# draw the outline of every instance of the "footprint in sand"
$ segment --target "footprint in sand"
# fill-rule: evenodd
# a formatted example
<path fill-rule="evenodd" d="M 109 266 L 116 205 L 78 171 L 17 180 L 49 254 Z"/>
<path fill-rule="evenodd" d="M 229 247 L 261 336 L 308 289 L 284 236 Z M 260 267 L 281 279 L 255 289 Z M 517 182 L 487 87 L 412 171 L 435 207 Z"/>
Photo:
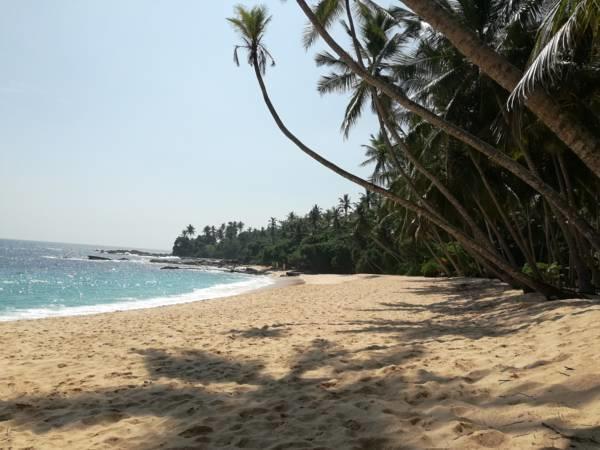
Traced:
<path fill-rule="evenodd" d="M 118 412 L 108 412 L 110 413 L 101 414 L 97 415 L 89 416 L 81 420 L 82 423 L 87 426 L 100 424 L 105 423 L 115 423 L 129 416 Z"/>
<path fill-rule="evenodd" d="M 251 408 L 245 409 L 239 412 L 239 415 L 243 418 L 253 417 L 259 415 L 264 414 L 269 412 L 269 410 L 264 408 L 258 407 L 254 408 Z"/>
<path fill-rule="evenodd" d="M 472 434 L 474 430 L 474 426 L 472 424 L 464 422 L 460 422 L 455 426 L 453 427 L 453 431 L 458 435 L 467 435 Z"/>
<path fill-rule="evenodd" d="M 500 446 L 504 443 L 506 439 L 506 435 L 496 430 L 487 430 L 480 432 L 476 433 L 470 436 L 470 439 L 478 443 L 479 445 L 490 448 L 495 448 Z"/>
<path fill-rule="evenodd" d="M 194 437 L 201 436 L 212 433 L 214 430 L 212 427 L 204 425 L 196 425 L 185 430 L 178 435 L 186 438 L 190 438 Z"/>

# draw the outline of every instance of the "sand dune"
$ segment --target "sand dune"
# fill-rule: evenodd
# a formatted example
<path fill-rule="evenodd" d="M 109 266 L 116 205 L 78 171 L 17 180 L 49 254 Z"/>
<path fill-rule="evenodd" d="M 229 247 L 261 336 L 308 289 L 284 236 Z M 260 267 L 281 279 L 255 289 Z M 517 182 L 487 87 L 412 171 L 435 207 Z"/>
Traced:
<path fill-rule="evenodd" d="M 481 280 L 354 276 L 307 278 L 307 284 L 262 291 L 230 298 L 170 307 L 98 315 L 0 324 L 0 448 L 71 449 L 193 449 L 212 448 L 309 449 L 378 449 L 471 448 L 538 449 L 600 448 L 600 304 L 587 300 L 544 302 L 532 295 L 523 296 L 496 282 Z"/>

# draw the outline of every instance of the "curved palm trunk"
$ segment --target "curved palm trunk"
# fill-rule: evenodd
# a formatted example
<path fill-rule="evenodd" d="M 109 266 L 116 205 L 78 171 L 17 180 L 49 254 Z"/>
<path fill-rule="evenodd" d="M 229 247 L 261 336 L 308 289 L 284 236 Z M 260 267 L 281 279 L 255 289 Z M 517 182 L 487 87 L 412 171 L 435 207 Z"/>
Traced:
<path fill-rule="evenodd" d="M 479 200 L 475 197 L 473 197 L 473 200 L 477 206 L 487 226 L 492 232 L 504 253 L 507 259 L 512 265 L 516 267 L 518 266 L 515 259 L 513 254 L 504 237 L 500 231 Z M 542 278 L 536 274 L 535 274 L 536 278 Z"/>
<path fill-rule="evenodd" d="M 458 277 L 464 276 L 464 272 L 458 263 L 454 259 L 450 254 L 446 248 L 444 242 L 441 238 L 437 230 L 434 228 L 435 237 L 439 247 L 443 254 L 453 267 Z"/>
<path fill-rule="evenodd" d="M 442 182 L 439 178 L 429 171 L 412 152 L 410 148 L 406 145 L 397 132 L 383 108 L 376 93 L 374 93 L 374 101 L 379 119 L 385 125 L 384 129 L 388 129 L 406 157 L 416 169 L 432 183 L 457 211 L 468 225 L 476 238 L 485 243 L 486 237 L 470 214 L 466 209 Z"/>
<path fill-rule="evenodd" d="M 592 274 L 585 263 L 580 241 L 576 232 L 566 224 L 565 226 L 566 230 L 564 235 L 568 245 L 573 268 L 577 278 L 577 282 L 578 290 L 583 293 L 594 294 L 595 290 L 592 284 L 591 279 Z M 561 191 L 572 205 L 575 201 L 573 195 L 571 183 L 560 154 L 557 156 L 553 156 L 553 163 Z"/>
<path fill-rule="evenodd" d="M 484 186 L 503 222 L 510 235 L 531 267 L 533 273 L 536 278 L 542 278 L 539 272 L 535 258 L 528 247 L 524 238 L 518 229 L 514 227 L 499 202 L 496 195 L 491 187 L 483 170 L 474 156 L 470 153 L 469 155 L 471 160 L 479 174 Z"/>
<path fill-rule="evenodd" d="M 505 58 L 480 41 L 474 33 L 464 27 L 447 11 L 432 0 L 402 0 L 406 5 L 449 40 L 458 51 L 506 90 L 512 92 L 522 77 L 523 73 Z M 600 139 L 598 134 L 577 122 L 571 117 L 547 94 L 541 89 L 536 89 L 526 100 L 527 107 L 575 153 L 596 176 L 600 178 Z"/>
<path fill-rule="evenodd" d="M 600 234 L 595 230 L 551 187 L 520 164 L 484 141 L 478 138 L 467 131 L 445 120 L 426 108 L 412 101 L 393 85 L 386 82 L 362 68 L 331 36 L 318 20 L 304 0 L 296 0 L 298 4 L 319 34 L 330 47 L 349 68 L 368 83 L 376 88 L 405 108 L 441 130 L 483 154 L 497 164 L 506 169 L 537 191 L 550 203 L 567 218 L 596 249 L 600 251 Z"/>
<path fill-rule="evenodd" d="M 489 252 L 493 252 L 498 260 L 503 258 L 496 250 L 493 243 L 484 235 L 470 215 L 439 179 L 429 172 L 411 152 L 396 131 L 394 125 L 390 123 L 389 118 L 380 102 L 376 92 L 372 93 L 378 118 L 388 152 L 389 152 L 395 167 L 399 170 L 400 174 L 405 180 L 410 190 L 426 209 L 432 214 L 443 220 L 437 213 L 431 204 L 421 196 L 412 182 L 403 169 L 394 151 L 388 135 L 387 130 L 389 129 L 402 150 L 404 155 L 412 162 L 416 169 L 422 173 L 445 197 L 452 204 L 473 233 L 475 238 L 481 245 L 485 245 Z M 519 287 L 519 283 L 505 273 L 491 267 L 482 256 L 476 253 L 471 253 L 475 261 L 485 266 L 490 272 L 495 274 L 499 278 L 514 287 Z"/>
<path fill-rule="evenodd" d="M 348 20 L 348 24 L 350 32 L 351 37 L 357 58 L 358 63 L 364 68 L 364 65 L 362 59 L 361 45 L 358 39 L 352 14 L 350 4 L 350 0 L 345 0 L 346 15 Z"/>
<path fill-rule="evenodd" d="M 270 99 L 259 66 L 255 51 L 253 51 L 253 66 L 263 97 L 268 109 L 281 132 L 301 150 L 306 154 L 321 164 L 344 178 L 369 190 L 393 201 L 403 207 L 423 216 L 452 236 L 463 245 L 466 250 L 479 255 L 491 265 L 496 267 L 523 286 L 541 293 L 548 298 L 567 298 L 572 297 L 573 293 L 558 288 L 532 278 L 516 270 L 476 241 L 470 238 L 459 229 L 446 222 L 439 216 L 417 205 L 402 198 L 383 188 L 344 170 L 308 147 L 293 134 L 289 130 L 282 121 Z"/>
<path fill-rule="evenodd" d="M 446 277 L 450 277 L 452 273 L 448 267 L 439 257 L 429 243 L 425 240 L 423 243 L 431 255 L 435 260 L 440 267 L 444 270 Z"/>
<path fill-rule="evenodd" d="M 395 167 L 399 170 L 401 177 L 404 178 L 409 189 L 426 209 L 434 216 L 436 216 L 439 220 L 444 221 L 436 212 L 434 207 L 420 195 L 418 191 L 408 176 L 403 169 L 395 154 L 391 143 L 387 134 L 386 128 L 380 116 L 378 115 L 382 132 L 386 143 L 386 146 L 392 157 Z M 502 271 L 495 269 L 479 254 L 475 252 L 470 252 L 475 261 L 487 268 L 488 271 L 493 274 L 506 283 L 516 288 L 522 288 L 521 284 Z M 493 244 L 484 236 L 482 238 L 476 237 L 479 244 L 486 244 L 489 252 L 495 251 Z M 462 271 L 457 268 L 449 254 L 444 250 L 447 258 L 451 261 L 455 268 L 457 273 L 462 277 Z M 437 232 L 439 244 L 443 244 Z M 497 259 L 502 257 L 495 252 Z"/>

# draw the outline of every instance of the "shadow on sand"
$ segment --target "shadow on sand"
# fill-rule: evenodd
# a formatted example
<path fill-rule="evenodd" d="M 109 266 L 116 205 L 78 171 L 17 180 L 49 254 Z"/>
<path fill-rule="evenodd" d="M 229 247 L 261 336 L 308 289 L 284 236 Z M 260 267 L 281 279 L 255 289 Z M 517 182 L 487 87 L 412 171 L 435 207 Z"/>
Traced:
<path fill-rule="evenodd" d="M 527 390 L 527 384 L 515 382 L 502 398 L 493 398 L 476 383 L 488 373 L 476 370 L 462 377 L 447 377 L 419 367 L 419 360 L 425 353 L 423 342 L 437 339 L 499 337 L 536 325 L 537 321 L 562 318 L 561 302 L 528 302 L 517 296 L 501 302 L 496 298 L 506 290 L 502 284 L 490 282 L 474 287 L 451 282 L 443 289 L 416 288 L 413 293 L 445 296 L 446 300 L 425 304 L 384 302 L 370 312 L 382 312 L 379 319 L 348 322 L 338 333 L 386 333 L 402 341 L 402 346 L 372 346 L 350 351 L 327 340 L 315 339 L 306 347 L 296 349 L 296 355 L 288 362 L 288 372 L 279 376 L 270 375 L 260 359 L 237 360 L 221 354 L 205 352 L 194 348 L 173 350 L 146 348 L 130 350 L 142 357 L 148 374 L 143 383 L 119 385 L 111 388 L 76 393 L 21 397 L 15 400 L 0 400 L 0 422 L 9 420 L 38 434 L 69 427 L 89 427 L 97 436 L 99 424 L 107 430 L 125 420 L 134 428 L 137 418 L 151 417 L 168 419 L 167 425 L 134 441 L 107 435 L 106 447 L 183 449 L 187 448 L 334 449 L 414 449 L 446 446 L 428 439 L 430 430 L 446 426 L 455 437 L 445 445 L 459 448 L 466 444 L 493 447 L 509 445 L 508 433 L 517 434 L 546 432 L 556 436 L 557 442 L 577 448 L 593 448 L 600 443 L 600 428 L 573 429 L 551 423 L 521 422 L 484 424 L 465 417 L 457 405 L 469 405 L 482 409 L 522 404 L 539 405 L 552 403 L 566 392 L 554 392 L 534 398 L 520 393 Z M 237 339 L 285 339 L 290 330 L 284 327 L 231 330 Z M 600 395 L 600 382 L 589 389 L 568 393 L 575 407 Z M 386 311 L 428 312 L 427 319 L 409 321 L 385 320 Z M 555 315 L 536 319 L 539 313 L 555 311 Z M 590 304 L 579 300 L 580 313 Z M 407 366 L 418 366 L 408 377 Z"/>

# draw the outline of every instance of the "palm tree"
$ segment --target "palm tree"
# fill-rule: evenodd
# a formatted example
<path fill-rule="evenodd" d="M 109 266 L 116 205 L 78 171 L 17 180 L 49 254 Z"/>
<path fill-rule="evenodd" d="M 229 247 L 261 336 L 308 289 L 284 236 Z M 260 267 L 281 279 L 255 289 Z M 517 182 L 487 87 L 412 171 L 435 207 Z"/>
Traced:
<path fill-rule="evenodd" d="M 591 52 L 597 46 L 600 32 L 600 5 L 597 0 L 555 0 L 542 2 L 546 12 L 538 30 L 536 44 L 530 56 L 529 66 L 512 92 L 509 103 L 526 98 L 539 87 L 549 87 L 556 84 L 563 78 L 564 66 L 574 64 L 576 50 L 586 44 Z"/>
<path fill-rule="evenodd" d="M 510 92 L 518 88 L 523 76 L 522 72 L 507 59 L 483 43 L 474 32 L 461 25 L 448 2 L 441 3 L 434 0 L 405 0 L 405 4 L 434 28 L 443 34 L 466 58 L 477 66 L 500 85 Z M 577 154 L 591 171 L 600 177 L 600 139 L 597 134 L 578 121 L 574 121 L 555 100 L 540 88 L 528 94 L 526 103 L 529 109 L 553 131 L 573 152 Z M 598 18 L 598 8 L 596 0 L 579 1 L 579 6 L 574 8 L 573 17 L 586 17 L 585 22 Z M 557 33 L 554 43 L 548 42 L 556 53 L 561 37 L 564 42 L 566 33 Z M 526 76 L 519 92 L 524 92 L 523 85 L 532 78 L 531 74 Z M 571 3 L 569 0 L 555 1 L 557 5 Z M 586 15 L 583 11 L 594 11 Z M 455 4 L 462 5 L 461 1 Z M 304 1 L 298 0 L 298 4 Z"/>
<path fill-rule="evenodd" d="M 275 235 L 275 233 L 277 229 L 277 220 L 275 217 L 271 217 L 269 221 L 269 229 L 271 237 L 271 240 L 274 241 Z"/>
<path fill-rule="evenodd" d="M 312 158 L 339 175 L 371 191 L 375 192 L 405 208 L 423 216 L 455 238 L 477 258 L 488 264 L 494 265 L 507 281 L 511 281 L 515 285 L 527 286 L 550 297 L 562 297 L 566 295 L 572 295 L 538 280 L 534 280 L 507 264 L 485 246 L 479 243 L 451 224 L 438 214 L 396 195 L 392 192 L 348 172 L 326 159 L 299 140 L 284 124 L 271 101 L 263 79 L 267 61 L 272 61 L 272 57 L 262 42 L 269 19 L 265 6 L 256 6 L 249 10 L 241 6 L 235 8 L 236 17 L 228 19 L 242 39 L 242 44 L 236 46 L 234 52 L 234 61 L 239 65 L 237 54 L 239 49 L 245 49 L 248 53 L 248 62 L 253 68 L 266 105 L 274 120 L 281 131 L 288 138 L 302 151 Z M 307 14 L 319 32 L 320 36 L 325 36 L 328 43 L 332 42 L 337 54 L 340 49 L 340 58 L 351 67 L 362 75 L 366 73 L 365 78 L 371 81 L 375 80 L 374 85 L 379 83 L 379 79 L 365 72 L 338 46 L 315 18 L 309 7 L 304 3 Z M 391 97 L 396 97 L 396 89 L 390 89 L 388 85 L 383 82 L 384 92 Z"/>
<path fill-rule="evenodd" d="M 539 192 L 553 207 L 567 218 L 596 249 L 600 251 L 600 234 L 573 208 L 548 184 L 514 160 L 498 150 L 494 147 L 466 130 L 449 122 L 435 113 L 411 100 L 395 85 L 387 82 L 376 74 L 371 73 L 359 64 L 336 42 L 304 0 L 297 0 L 297 2 L 317 32 L 330 47 L 346 65 L 368 83 L 409 111 L 420 117 L 449 135 L 470 146 L 510 172 Z"/>
<path fill-rule="evenodd" d="M 189 224 L 186 228 L 187 235 L 190 237 L 192 237 L 194 236 L 196 232 L 195 227 L 191 224 Z"/>
<path fill-rule="evenodd" d="M 377 136 L 371 135 L 370 138 L 370 143 L 362 146 L 365 150 L 365 155 L 367 159 L 361 163 L 361 167 L 364 167 L 374 165 L 372 173 L 369 179 L 372 182 L 386 186 L 390 184 L 397 175 L 391 168 L 389 150 L 383 136 L 383 131 L 381 131 Z"/>
<path fill-rule="evenodd" d="M 404 178 L 408 178 L 407 169 L 398 156 L 398 150 L 414 166 L 416 170 L 431 182 L 456 210 L 459 218 L 467 224 L 478 240 L 485 242 L 487 238 L 465 207 L 441 181 L 436 175 L 422 164 L 399 134 L 397 125 L 390 110 L 388 98 L 380 98 L 376 90 L 354 73 L 343 60 L 337 59 L 328 53 L 320 53 L 316 59 L 318 65 L 334 66 L 340 72 L 334 72 L 321 78 L 318 88 L 321 93 L 353 89 L 350 103 L 346 109 L 343 127 L 345 136 L 361 114 L 366 99 L 371 98 L 372 110 L 376 112 L 380 122 L 380 134 L 383 139 L 383 149 L 399 175 Z M 370 73 L 377 73 L 382 79 L 389 79 L 390 60 L 396 57 L 396 53 L 403 43 L 413 39 L 415 35 L 411 23 L 404 27 L 401 32 L 390 34 L 395 26 L 390 14 L 378 8 L 374 9 L 363 6 L 360 10 L 362 40 L 353 35 L 354 41 L 359 42 L 361 51 L 357 51 L 357 59 L 362 67 Z M 417 198 L 421 197 L 410 182 L 409 186 Z M 393 145 L 387 134 L 388 130 L 397 144 Z M 362 63 L 363 57 L 367 61 L 366 65 Z"/>
<path fill-rule="evenodd" d="M 344 216 L 347 217 L 348 213 L 351 208 L 351 200 L 349 195 L 348 194 L 344 194 L 343 196 L 339 198 L 339 206 L 344 212 Z"/>
<path fill-rule="evenodd" d="M 223 241 L 225 237 L 225 234 L 226 224 L 224 223 L 223 222 L 217 230 L 217 237 L 219 241 Z"/>
<path fill-rule="evenodd" d="M 313 230 L 316 230 L 318 226 L 319 222 L 321 218 L 321 208 L 317 205 L 315 204 L 311 210 L 309 211 L 308 216 L 309 222 L 311 223 Z"/>
<path fill-rule="evenodd" d="M 340 227 L 340 221 L 339 208 L 333 207 L 335 208 L 331 208 L 331 220 L 333 228 L 337 231 Z"/>
<path fill-rule="evenodd" d="M 402 64 L 393 68 L 401 79 L 410 81 L 403 84 L 413 98 L 437 111 L 449 120 L 488 140 L 496 140 L 500 148 L 524 161 L 532 172 L 547 180 L 557 179 L 554 167 L 546 165 L 556 158 L 556 152 L 569 154 L 529 113 L 522 114 L 505 110 L 506 94 L 484 76 L 477 67 L 465 62 L 461 54 L 446 40 L 432 30 L 422 34 L 412 53 L 403 58 Z M 517 187 L 513 182 L 499 176 L 491 165 L 467 150 L 471 162 L 462 160 L 459 170 L 463 173 L 460 180 L 465 181 L 464 166 L 480 174 L 480 180 L 474 179 L 470 184 L 481 187 L 472 191 L 483 193 L 483 197 L 472 195 L 485 227 L 491 230 L 494 238 L 504 254 L 510 259 L 512 251 L 498 228 L 504 226 L 533 271 L 537 272 L 537 263 L 542 257 L 532 250 L 534 243 L 528 233 L 530 226 L 523 218 L 524 208 L 541 209 L 545 231 L 549 233 L 550 221 L 557 223 L 571 255 L 570 267 L 577 267 L 579 289 L 586 292 L 586 258 L 570 235 L 578 231 L 565 226 L 561 217 L 543 202 L 537 202 L 537 206 L 523 204 L 506 195 Z M 533 45 L 533 35 L 519 24 L 506 22 L 501 10 L 494 8 L 473 8 L 460 13 L 463 25 L 473 30 L 481 40 L 517 61 L 525 61 L 529 53 L 528 41 Z M 431 138 L 425 138 L 432 148 L 445 149 L 447 160 L 457 150 L 457 146 L 444 141 L 435 130 L 429 130 Z M 587 183 L 594 183 L 594 176 L 582 167 L 577 169 L 578 177 L 585 178 Z M 531 198 L 532 192 L 519 189 L 519 199 Z M 470 2 L 463 2 L 453 7 L 466 9 Z M 593 251 L 587 266 L 593 269 Z M 546 254 L 551 264 L 557 257 Z M 420 126 L 418 133 L 422 134 L 425 127 Z M 403 125 L 414 127 L 414 121 Z M 506 28 L 511 32 L 498 32 Z M 538 221 L 535 213 L 532 220 Z M 513 153 L 516 147 L 520 153 Z M 567 200 L 574 206 L 575 201 Z M 564 192 L 559 193 L 566 199 Z"/>

